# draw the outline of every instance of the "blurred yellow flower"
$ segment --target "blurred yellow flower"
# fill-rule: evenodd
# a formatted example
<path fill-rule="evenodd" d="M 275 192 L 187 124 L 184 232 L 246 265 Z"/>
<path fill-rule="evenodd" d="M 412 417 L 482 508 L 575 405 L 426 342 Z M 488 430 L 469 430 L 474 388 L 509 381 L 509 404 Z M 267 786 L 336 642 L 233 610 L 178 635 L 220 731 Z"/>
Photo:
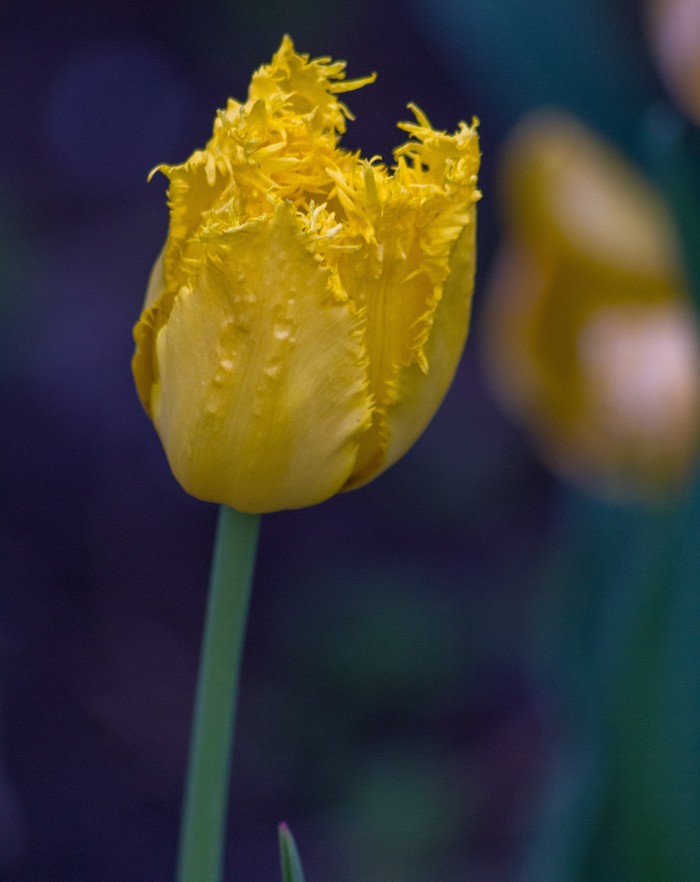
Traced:
<path fill-rule="evenodd" d="M 609 147 L 568 116 L 553 113 L 536 115 L 520 124 L 507 145 L 501 171 L 501 200 L 507 234 L 495 265 L 485 303 L 482 348 L 488 374 L 504 407 L 529 430 L 545 460 L 557 471 L 607 495 L 659 495 L 681 482 L 694 463 L 698 447 L 700 408 L 700 346 L 695 318 L 688 301 L 673 226 L 664 203 L 651 186 Z"/>
<path fill-rule="evenodd" d="M 254 72 L 245 104 L 232 100 L 217 114 L 211 140 L 184 163 L 157 167 L 169 180 L 170 230 L 163 252 L 153 269 L 141 318 L 135 328 L 133 371 L 139 395 L 159 434 L 175 476 L 190 494 L 252 513 L 307 506 L 368 482 L 402 456 L 426 427 L 449 386 L 461 354 L 468 329 L 474 270 L 476 179 L 480 158 L 475 124 L 460 123 L 455 135 L 433 130 L 424 114 L 412 105 L 415 122 L 398 124 L 412 140 L 395 150 L 396 167 L 390 172 L 377 157 L 367 160 L 338 146 L 351 112 L 336 96 L 374 81 L 374 77 L 345 81 L 344 63 L 298 54 L 286 36 L 271 63 Z"/>

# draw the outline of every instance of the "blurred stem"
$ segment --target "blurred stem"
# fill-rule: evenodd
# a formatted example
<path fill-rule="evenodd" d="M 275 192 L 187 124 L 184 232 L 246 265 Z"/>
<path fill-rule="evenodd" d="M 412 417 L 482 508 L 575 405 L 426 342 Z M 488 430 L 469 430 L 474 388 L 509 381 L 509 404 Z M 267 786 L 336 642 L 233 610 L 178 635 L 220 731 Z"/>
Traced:
<path fill-rule="evenodd" d="M 231 757 L 240 666 L 261 516 L 244 514 L 222 505 L 219 514 L 210 580 L 208 601 L 197 687 L 181 828 L 177 881 L 182 882 L 218 882 L 222 879 Z"/>
<path fill-rule="evenodd" d="M 674 214 L 681 242 L 683 259 L 690 287 L 696 306 L 700 307 L 700 139 L 695 129 L 668 106 L 656 105 L 649 109 L 643 121 L 643 140 L 647 159 L 656 178 L 663 190 Z"/>

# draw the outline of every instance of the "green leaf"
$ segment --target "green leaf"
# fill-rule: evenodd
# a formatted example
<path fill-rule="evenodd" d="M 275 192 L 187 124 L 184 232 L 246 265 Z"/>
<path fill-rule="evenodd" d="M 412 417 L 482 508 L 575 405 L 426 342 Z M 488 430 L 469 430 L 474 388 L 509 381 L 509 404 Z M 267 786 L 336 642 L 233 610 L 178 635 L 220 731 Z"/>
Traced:
<path fill-rule="evenodd" d="M 278 828 L 279 837 L 280 851 L 282 882 L 304 882 L 304 876 L 300 858 L 295 841 L 289 829 L 285 823 L 281 823 Z"/>

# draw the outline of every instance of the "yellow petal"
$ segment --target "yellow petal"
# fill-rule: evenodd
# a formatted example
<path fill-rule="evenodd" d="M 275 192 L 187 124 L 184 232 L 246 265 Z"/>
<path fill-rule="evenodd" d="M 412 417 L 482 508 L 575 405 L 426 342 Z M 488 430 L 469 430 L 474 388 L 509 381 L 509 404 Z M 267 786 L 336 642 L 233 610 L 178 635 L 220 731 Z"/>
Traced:
<path fill-rule="evenodd" d="M 150 405 L 152 388 L 156 379 L 154 344 L 155 322 L 155 305 L 159 299 L 164 287 L 163 252 L 162 249 L 152 269 L 149 279 L 143 312 L 134 330 L 134 339 L 136 347 L 132 361 L 132 370 L 138 395 L 142 405 L 151 417 Z"/>
<path fill-rule="evenodd" d="M 463 124 L 455 136 L 424 127 L 404 124 L 418 139 L 396 150 L 397 156 L 409 157 L 391 178 L 382 167 L 355 166 L 344 178 L 339 172 L 334 178 L 349 202 L 346 211 L 355 221 L 347 234 L 354 234 L 357 251 L 333 255 L 333 242 L 323 256 L 337 269 L 341 289 L 350 297 L 364 318 L 369 362 L 369 386 L 375 405 L 372 427 L 362 440 L 355 469 L 346 490 L 364 484 L 396 461 L 409 448 L 432 418 L 456 370 L 468 329 L 473 286 L 476 214 L 474 205 L 479 196 L 473 176 L 479 160 L 477 133 Z M 428 121 L 415 109 L 419 123 Z"/>
<path fill-rule="evenodd" d="M 678 252 L 672 220 L 664 201 L 633 167 L 574 118 L 561 113 L 536 113 L 521 123 L 512 134 L 504 157 L 501 192 L 507 221 L 515 233 L 535 251 L 550 251 L 555 248 L 592 263 L 615 267 L 617 271 L 666 279 L 669 264 L 678 263 Z"/>
<path fill-rule="evenodd" d="M 336 493 L 348 478 L 355 461 L 359 435 L 368 426 L 370 411 L 365 365 L 366 354 L 358 339 L 357 323 L 348 305 L 334 299 L 325 274 L 303 244 L 290 207 L 281 205 L 273 219 L 251 223 L 202 246 L 201 261 L 188 286 L 179 291 L 167 322 L 157 334 L 157 357 L 160 370 L 160 389 L 152 414 L 174 474 L 186 490 L 201 499 L 217 501 L 249 513 L 312 505 Z"/>
<path fill-rule="evenodd" d="M 353 476 L 346 489 L 362 486 L 397 461 L 410 448 L 432 419 L 453 378 L 465 344 L 470 319 L 474 271 L 476 208 L 471 206 L 467 214 L 469 220 L 451 250 L 446 248 L 445 281 L 434 285 L 424 267 L 414 278 L 400 282 L 390 276 L 401 267 L 389 265 L 385 271 L 389 278 L 380 277 L 381 284 L 367 285 L 368 342 L 370 387 L 376 404 L 372 428 L 363 437 Z"/>
<path fill-rule="evenodd" d="M 441 403 L 451 383 L 460 360 L 469 329 L 475 264 L 476 206 L 471 209 L 472 220 L 464 229 L 451 254 L 448 277 L 443 288 L 440 301 L 435 311 L 429 336 L 425 346 L 426 374 L 417 362 L 399 372 L 396 400 L 387 409 L 387 416 L 391 431 L 384 468 L 388 467 L 400 459 L 422 433 Z"/>
<path fill-rule="evenodd" d="M 160 165 L 152 172 L 161 171 L 169 180 L 168 194 L 170 209 L 170 227 L 167 241 L 163 251 L 165 284 L 170 291 L 176 290 L 184 282 L 182 259 L 188 240 L 193 236 L 220 196 L 226 182 L 224 177 L 216 174 L 216 164 L 213 154 L 207 151 L 196 151 L 186 162 L 175 166 Z"/>

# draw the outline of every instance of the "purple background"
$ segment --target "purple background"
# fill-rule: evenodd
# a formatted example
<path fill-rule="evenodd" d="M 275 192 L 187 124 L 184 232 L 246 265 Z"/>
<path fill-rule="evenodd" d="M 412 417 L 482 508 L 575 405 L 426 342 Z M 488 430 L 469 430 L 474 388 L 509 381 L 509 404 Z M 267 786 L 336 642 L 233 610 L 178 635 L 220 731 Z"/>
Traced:
<path fill-rule="evenodd" d="M 0 624 L 0 877 L 8 882 L 164 882 L 173 878 L 178 817 L 215 508 L 187 497 L 171 476 L 157 437 L 138 404 L 130 375 L 131 337 L 151 265 L 168 228 L 163 179 L 145 180 L 158 162 L 179 162 L 208 139 L 214 113 L 230 95 L 244 99 L 251 71 L 269 59 L 287 30 L 301 51 L 347 59 L 350 77 L 378 71 L 378 83 L 347 97 L 356 117 L 345 144 L 387 157 L 402 136 L 393 126 L 414 100 L 439 128 L 479 115 L 484 156 L 475 329 L 454 386 L 431 427 L 405 459 L 375 483 L 315 508 L 265 517 L 246 649 L 232 787 L 229 879 L 277 879 L 276 823 L 286 819 L 300 844 L 308 881 L 497 882 L 514 878 L 537 829 L 538 794 L 567 722 L 539 652 L 561 625 L 551 601 L 558 577 L 541 569 L 554 547 L 562 488 L 536 464 L 523 438 L 501 416 L 484 386 L 477 362 L 479 299 L 498 232 L 492 197 L 494 164 L 501 138 L 524 107 L 508 47 L 476 38 L 459 56 L 456 40 L 427 26 L 430 8 L 393 2 L 265 3 L 45 2 L 0 4 L 0 275 L 3 517 Z"/>

